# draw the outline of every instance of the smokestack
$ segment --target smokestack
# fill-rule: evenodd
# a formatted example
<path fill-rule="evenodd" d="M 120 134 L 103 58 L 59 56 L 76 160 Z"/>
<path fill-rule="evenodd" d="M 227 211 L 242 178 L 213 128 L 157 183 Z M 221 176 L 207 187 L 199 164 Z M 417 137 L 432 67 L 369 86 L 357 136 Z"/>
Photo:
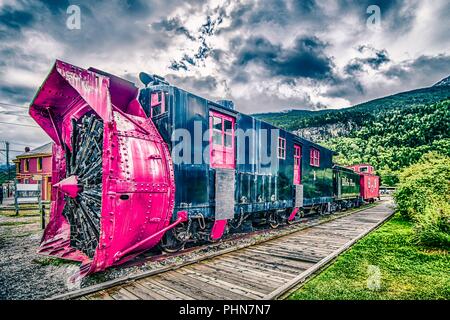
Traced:
<path fill-rule="evenodd" d="M 25 152 L 29 152 L 30 151 L 30 147 L 25 147 Z"/>

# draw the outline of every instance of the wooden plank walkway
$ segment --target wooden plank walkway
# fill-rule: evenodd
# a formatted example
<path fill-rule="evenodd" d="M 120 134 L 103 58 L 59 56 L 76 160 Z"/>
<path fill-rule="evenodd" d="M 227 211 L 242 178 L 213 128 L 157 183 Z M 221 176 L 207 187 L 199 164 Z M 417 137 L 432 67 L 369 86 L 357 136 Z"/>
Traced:
<path fill-rule="evenodd" d="M 170 299 L 212 299 L 216 300 L 265 299 L 275 299 L 302 281 L 328 263 L 358 240 L 375 228 L 388 218 L 394 212 L 389 206 L 390 202 L 383 202 L 377 206 L 361 211 L 281 237 L 182 267 L 129 282 L 86 295 L 81 299 L 147 299 L 151 300 Z"/>

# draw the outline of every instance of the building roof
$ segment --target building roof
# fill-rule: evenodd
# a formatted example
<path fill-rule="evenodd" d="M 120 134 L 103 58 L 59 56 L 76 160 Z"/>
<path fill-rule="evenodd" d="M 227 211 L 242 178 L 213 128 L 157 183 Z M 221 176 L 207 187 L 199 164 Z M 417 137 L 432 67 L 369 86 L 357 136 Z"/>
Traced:
<path fill-rule="evenodd" d="M 48 155 L 48 156 L 52 155 L 52 142 L 50 142 L 48 143 L 43 145 L 24 153 L 17 155 L 16 158 L 19 158 L 36 156 L 41 155 L 39 156 L 44 156 Z"/>

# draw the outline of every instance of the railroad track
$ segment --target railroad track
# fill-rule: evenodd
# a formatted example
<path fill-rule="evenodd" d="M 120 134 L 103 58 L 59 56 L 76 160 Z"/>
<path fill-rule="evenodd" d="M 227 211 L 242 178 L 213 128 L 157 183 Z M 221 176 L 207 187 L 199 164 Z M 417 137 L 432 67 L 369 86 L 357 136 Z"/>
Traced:
<path fill-rule="evenodd" d="M 226 249 L 211 255 L 175 266 L 170 266 L 162 269 L 145 272 L 141 274 L 114 280 L 53 297 L 50 299 L 80 299 L 84 300 L 107 299 L 121 300 L 140 299 L 167 299 L 171 300 L 178 299 L 191 300 L 195 299 L 220 300 L 236 299 L 276 299 L 288 292 L 327 264 L 365 235 L 376 228 L 392 215 L 393 211 L 389 201 L 382 201 L 379 205 L 315 225 L 258 243 L 242 247 Z"/>

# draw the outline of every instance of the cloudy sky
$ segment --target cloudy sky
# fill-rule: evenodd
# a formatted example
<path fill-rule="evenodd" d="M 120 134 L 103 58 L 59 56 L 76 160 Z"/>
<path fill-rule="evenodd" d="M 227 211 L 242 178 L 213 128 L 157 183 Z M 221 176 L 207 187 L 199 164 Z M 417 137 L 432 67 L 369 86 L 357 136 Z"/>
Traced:
<path fill-rule="evenodd" d="M 26 107 L 56 59 L 60 59 L 84 68 L 92 66 L 137 82 L 137 73 L 144 71 L 165 76 L 171 83 L 212 99 L 224 98 L 233 100 L 238 110 L 248 113 L 297 109 L 340 108 L 393 93 L 429 86 L 450 74 L 450 2 L 446 0 L 383 0 L 343 0 L 339 1 L 313 0 L 296 1 L 292 0 L 237 1 L 231 0 L 190 1 L 160 0 L 68 1 L 0 0 L 0 141 L 4 140 L 36 146 L 49 140 L 38 128 L 12 125 L 1 122 L 35 125 L 28 117 Z M 73 22 L 73 11 L 66 11 L 71 4 L 80 7 L 80 29 L 69 29 L 66 21 Z M 22 150 L 24 145 L 13 144 L 11 149 Z M 380 17 L 376 16 L 373 5 L 380 9 Z"/>

